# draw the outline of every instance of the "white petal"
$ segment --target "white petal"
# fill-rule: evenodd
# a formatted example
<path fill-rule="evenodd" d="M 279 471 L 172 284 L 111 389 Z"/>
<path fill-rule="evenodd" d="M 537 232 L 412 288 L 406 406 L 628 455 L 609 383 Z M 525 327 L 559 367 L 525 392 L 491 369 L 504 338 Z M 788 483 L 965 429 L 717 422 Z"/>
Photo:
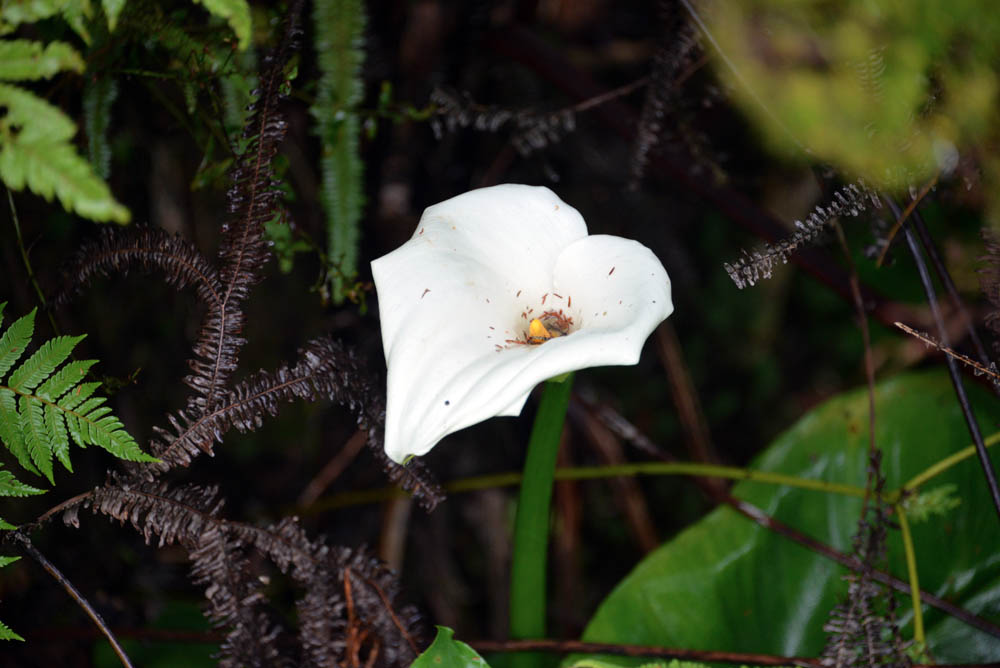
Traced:
<path fill-rule="evenodd" d="M 609 236 L 587 237 L 582 217 L 545 188 L 507 185 L 469 192 L 426 210 L 411 241 L 371 264 L 379 296 L 383 341 L 388 367 L 388 390 L 385 439 L 386 454 L 397 461 L 427 452 L 446 435 L 495 415 L 517 415 L 537 382 L 587 366 L 636 363 L 646 336 L 672 311 L 669 278 L 654 254 L 637 242 Z M 522 338 L 529 319 L 550 308 L 561 308 L 578 330 L 537 346 L 511 344 L 507 341 Z"/>

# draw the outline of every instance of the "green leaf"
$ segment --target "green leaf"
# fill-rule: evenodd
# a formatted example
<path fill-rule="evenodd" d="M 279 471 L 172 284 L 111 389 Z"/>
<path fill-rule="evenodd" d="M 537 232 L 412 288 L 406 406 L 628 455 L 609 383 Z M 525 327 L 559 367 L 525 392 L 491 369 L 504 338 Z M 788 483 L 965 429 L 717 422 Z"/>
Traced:
<path fill-rule="evenodd" d="M 21 419 L 17 410 L 16 397 L 13 391 L 5 388 L 0 388 L 0 440 L 17 459 L 21 466 L 32 473 L 39 474 L 31 460 L 25 440 L 21 430 Z"/>
<path fill-rule="evenodd" d="M 45 491 L 23 483 L 17 480 L 11 472 L 4 470 L 0 470 L 0 496 L 17 497 L 22 497 L 46 493 Z"/>
<path fill-rule="evenodd" d="M 82 403 L 90 397 L 96 389 L 100 387 L 100 382 L 89 382 L 82 383 L 70 391 L 58 401 L 59 407 L 68 410 L 75 410 Z"/>
<path fill-rule="evenodd" d="M 203 5 L 210 13 L 227 21 L 238 39 L 240 50 L 245 50 L 250 44 L 252 33 L 252 24 L 250 10 L 246 0 L 194 0 L 199 4 Z"/>
<path fill-rule="evenodd" d="M 36 394 L 44 399 L 55 401 L 84 378 L 88 371 L 98 360 L 82 360 L 68 363 L 47 380 L 37 389 Z"/>
<path fill-rule="evenodd" d="M 16 370 L 11 374 L 6 384 L 12 389 L 22 393 L 31 391 L 50 376 L 57 367 L 68 358 L 74 348 L 86 335 L 79 336 L 61 336 L 53 338 L 44 344 Z"/>
<path fill-rule="evenodd" d="M 0 568 L 6 567 L 6 566 L 19 560 L 22 557 L 16 556 L 8 556 L 0 555 Z"/>
<path fill-rule="evenodd" d="M 903 503 L 904 511 L 908 520 L 912 523 L 924 522 L 934 515 L 944 516 L 950 511 L 961 505 L 961 498 L 956 495 L 957 487 L 953 484 L 946 484 L 934 488 L 928 491 L 906 498 Z"/>
<path fill-rule="evenodd" d="M 118 94 L 117 82 L 111 77 L 106 76 L 88 80 L 83 96 L 84 128 L 87 141 L 88 159 L 98 176 L 106 180 L 110 173 L 111 149 L 108 143 L 108 132 L 111 120 L 111 108 Z"/>
<path fill-rule="evenodd" d="M 20 419 L 19 424 L 27 450 L 35 467 L 49 480 L 50 484 L 54 484 L 52 459 L 53 455 L 44 423 L 44 415 L 42 405 L 38 399 L 28 395 L 22 395 L 19 399 L 19 411 Z"/>
<path fill-rule="evenodd" d="M 37 309 L 33 309 L 30 313 L 17 320 L 5 331 L 0 339 L 0 379 L 4 378 L 7 372 L 25 351 L 33 333 L 34 319 Z"/>
<path fill-rule="evenodd" d="M 101 0 L 102 5 L 105 14 L 107 18 L 110 31 L 114 32 L 118 18 L 125 5 L 125 0 Z"/>
<path fill-rule="evenodd" d="M 156 462 L 160 460 L 143 452 L 133 438 L 127 432 L 118 418 L 112 415 L 108 415 L 92 422 L 90 418 L 77 418 L 82 427 L 85 423 L 89 429 L 90 442 L 103 448 L 117 457 L 131 461 L 142 462 Z M 105 412 L 106 407 L 102 407 L 97 413 Z"/>
<path fill-rule="evenodd" d="M 0 640 L 15 640 L 24 641 L 24 638 L 19 635 L 12 630 L 8 627 L 2 622 L 0 622 Z"/>
<path fill-rule="evenodd" d="M 0 530 L 14 530 L 18 528 L 11 524 L 0 518 Z"/>
<path fill-rule="evenodd" d="M 61 410 L 55 404 L 45 404 L 45 424 L 53 453 L 59 461 L 63 464 L 65 468 L 71 472 L 73 471 L 69 456 L 69 439 Z"/>
<path fill-rule="evenodd" d="M 364 61 L 364 32 L 367 21 L 363 2 L 359 0 L 318 0 L 314 4 L 313 21 L 316 32 L 316 50 L 320 73 L 316 101 L 311 110 L 317 121 L 316 133 L 321 141 L 321 200 L 327 220 L 327 237 L 328 255 L 335 269 L 332 279 L 332 295 L 335 303 L 342 303 L 345 297 L 345 286 L 357 273 L 361 216 L 364 204 L 363 164 L 360 157 L 360 123 L 355 108 L 362 100 L 364 90 L 360 72 Z"/>
<path fill-rule="evenodd" d="M 48 79 L 61 70 L 70 70 L 81 74 L 85 68 L 84 60 L 72 46 L 63 42 L 53 42 L 48 44 L 27 40 L 0 40 L 0 79 L 19 80 Z"/>
<path fill-rule="evenodd" d="M 32 94 L 9 85 L 0 84 L 0 106 L 5 107 L 7 114 L 0 119 L 0 177 L 11 189 L 20 190 L 26 187 L 49 200 L 57 196 L 65 209 L 96 221 L 128 222 L 130 215 L 127 209 L 114 200 L 107 186 L 94 172 L 88 162 L 78 155 L 69 140 L 75 132 L 75 125 L 63 112 Z"/>
<path fill-rule="evenodd" d="M 410 668 L 489 668 L 484 659 L 467 644 L 453 639 L 454 631 L 448 627 L 437 626 L 437 634 L 432 644 L 411 664 Z"/>
<path fill-rule="evenodd" d="M 716 510 L 644 559 L 601 604 L 582 637 L 587 641 L 698 648 L 804 656 L 818 656 L 827 640 L 822 628 L 831 607 L 845 596 L 844 568 L 747 520 L 727 506 Z M 1000 532 L 978 462 L 972 456 L 933 480 L 933 485 L 954 484 L 962 491 L 962 505 L 948 514 L 912 527 L 921 587 L 979 615 L 995 619 L 1000 602 Z M 876 396 L 876 441 L 882 447 L 887 490 L 898 486 L 936 462 L 968 445 L 969 435 L 947 376 L 941 373 L 908 374 L 879 385 Z M 863 486 L 867 462 L 867 392 L 854 391 L 831 400 L 804 416 L 751 464 L 753 469 Z M 841 551 L 849 553 L 861 506 L 861 499 L 745 481 L 735 486 L 732 495 L 750 502 L 777 519 Z M 924 606 L 924 619 L 930 651 L 938 661 L 949 663 L 992 661 L 996 656 L 997 639 Z M 997 415 L 995 399 L 978 386 L 966 386 L 986 434 Z M 905 579 L 907 571 L 899 533 L 891 530 L 888 547 L 890 572 Z M 912 636 L 910 598 L 898 594 L 904 638 Z"/>

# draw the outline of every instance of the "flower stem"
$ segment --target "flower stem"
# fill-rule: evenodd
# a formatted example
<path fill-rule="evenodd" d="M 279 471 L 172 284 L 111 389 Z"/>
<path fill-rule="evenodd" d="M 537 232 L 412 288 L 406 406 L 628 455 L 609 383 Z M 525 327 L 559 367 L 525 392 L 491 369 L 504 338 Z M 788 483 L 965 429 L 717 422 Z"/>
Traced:
<path fill-rule="evenodd" d="M 918 647 L 923 648 L 926 642 L 923 623 L 921 606 L 920 591 L 915 552 L 908 522 L 902 504 L 896 504 L 894 508 L 898 522 L 900 526 L 911 592 L 911 597 L 913 608 L 914 642 Z"/>
<path fill-rule="evenodd" d="M 533 639 L 544 638 L 546 634 L 546 582 L 550 505 L 558 448 L 572 385 L 572 375 L 563 382 L 546 382 L 529 441 L 515 522 L 510 598 L 510 632 L 513 639 Z M 540 654 L 518 653 L 510 665 L 520 668 L 543 665 L 545 656 Z"/>

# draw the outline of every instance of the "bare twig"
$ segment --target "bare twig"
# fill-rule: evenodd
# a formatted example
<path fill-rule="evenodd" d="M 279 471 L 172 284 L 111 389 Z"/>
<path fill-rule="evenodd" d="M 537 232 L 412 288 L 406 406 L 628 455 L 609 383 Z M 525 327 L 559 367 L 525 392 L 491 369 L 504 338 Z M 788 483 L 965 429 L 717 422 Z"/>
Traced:
<path fill-rule="evenodd" d="M 895 326 L 910 335 L 916 338 L 929 346 L 934 348 L 964 364 L 974 369 L 977 375 L 985 375 L 989 376 L 994 384 L 1000 383 L 1000 373 L 963 354 L 943 345 L 928 335 L 918 331 L 900 322 L 895 322 Z"/>
<path fill-rule="evenodd" d="M 977 453 L 996 512 L 1000 518 L 1000 490 L 993 467 L 972 408 L 965 391 L 956 361 L 952 356 L 946 356 L 949 373 L 961 409 L 976 448 Z M 909 228 L 904 225 L 903 231 L 916 265 L 938 331 L 939 339 L 944 346 L 948 347 L 949 343 L 937 300 L 935 290 L 915 236 Z M 885 199 L 896 218 L 901 218 L 898 205 L 890 198 Z"/>
<path fill-rule="evenodd" d="M 893 209 L 896 220 L 887 237 L 886 242 L 882 250 L 877 259 L 876 266 L 881 267 L 890 248 L 895 237 L 914 211 L 918 205 L 936 183 L 939 177 L 939 173 L 936 173 L 933 177 L 919 192 L 911 201 L 901 214 L 897 208 Z"/>
<path fill-rule="evenodd" d="M 14 539 L 20 543 L 25 552 L 41 565 L 69 594 L 92 620 L 109 642 L 122 665 L 128 668 L 132 668 L 132 663 L 112 632 L 99 614 L 68 579 L 35 547 L 27 536 L 19 530 L 13 533 Z"/>
<path fill-rule="evenodd" d="M 298 506 L 307 507 L 313 504 L 333 482 L 350 464 L 357 456 L 367 441 L 367 433 L 363 430 L 357 430 L 343 446 L 308 484 L 298 498 Z"/>

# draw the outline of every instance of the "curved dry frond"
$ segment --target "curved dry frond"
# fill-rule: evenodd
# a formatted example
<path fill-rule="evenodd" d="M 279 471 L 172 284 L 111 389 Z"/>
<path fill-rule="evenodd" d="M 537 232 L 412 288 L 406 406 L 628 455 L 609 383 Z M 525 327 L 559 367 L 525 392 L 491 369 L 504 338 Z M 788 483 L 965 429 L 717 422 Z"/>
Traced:
<path fill-rule="evenodd" d="M 693 67 L 701 51 L 699 31 L 693 25 L 683 10 L 673 4 L 660 1 L 659 9 L 664 27 L 661 38 L 653 57 L 652 68 L 633 147 L 630 165 L 630 184 L 634 189 L 643 177 L 652 152 L 658 147 L 669 130 L 667 117 L 675 112 L 679 100 L 678 83 L 686 71 Z"/>
<path fill-rule="evenodd" d="M 97 238 L 81 245 L 64 271 L 65 285 L 52 300 L 53 306 L 61 306 L 83 291 L 96 276 L 126 275 L 133 270 L 148 272 L 160 271 L 168 284 L 180 290 L 194 284 L 199 301 L 210 307 L 221 302 L 221 284 L 216 270 L 192 243 L 159 228 L 137 226 L 128 228 L 103 229 Z"/>
<path fill-rule="evenodd" d="M 193 372 L 185 381 L 199 394 L 188 406 L 206 414 L 223 400 L 229 378 L 237 367 L 239 352 L 245 341 L 240 335 L 245 321 L 242 306 L 269 255 L 264 236 L 264 224 L 274 217 L 280 204 L 280 191 L 274 182 L 273 160 L 288 125 L 277 107 L 286 95 L 291 75 L 289 62 L 299 34 L 298 19 L 301 8 L 300 4 L 290 12 L 284 38 L 276 51 L 265 58 L 256 101 L 252 105 L 252 112 L 243 135 L 246 145 L 232 172 L 232 185 L 228 193 L 229 220 L 224 224 L 219 259 L 222 292 L 220 301 L 207 312 L 194 349 L 196 357 L 189 363 Z"/>
<path fill-rule="evenodd" d="M 846 185 L 836 192 L 826 207 L 816 206 L 804 222 L 795 220 L 796 231 L 789 237 L 751 252 L 744 250 L 742 256 L 733 263 L 724 263 L 724 268 L 739 289 L 750 286 L 763 279 L 770 278 L 775 267 L 788 261 L 789 256 L 797 249 L 805 244 L 814 242 L 826 229 L 832 219 L 847 216 L 858 216 L 871 206 L 878 209 L 881 205 L 877 196 L 863 181 Z"/>

